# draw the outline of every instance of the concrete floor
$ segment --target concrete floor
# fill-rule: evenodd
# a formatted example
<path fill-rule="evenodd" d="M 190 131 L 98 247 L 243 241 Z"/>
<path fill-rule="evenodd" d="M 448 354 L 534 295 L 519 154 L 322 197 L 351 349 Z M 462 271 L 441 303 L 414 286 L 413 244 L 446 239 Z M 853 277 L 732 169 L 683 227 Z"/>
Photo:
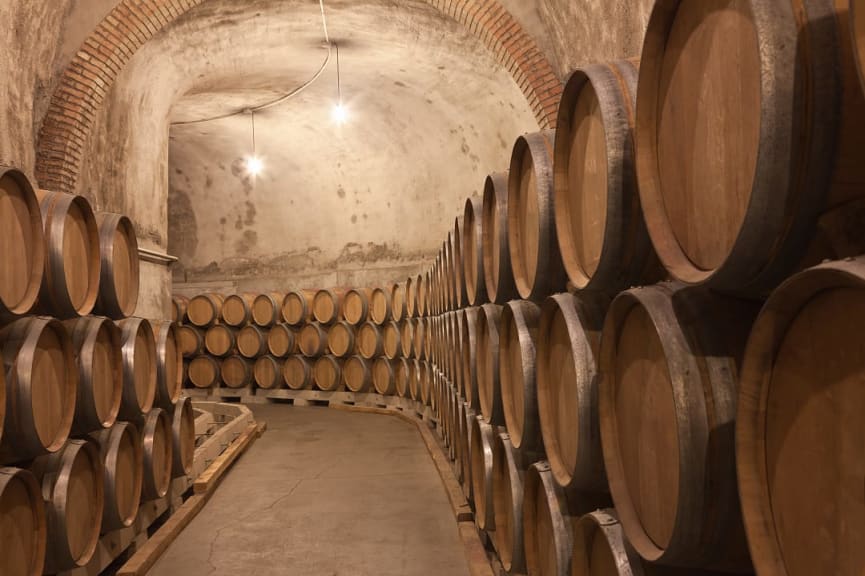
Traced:
<path fill-rule="evenodd" d="M 189 525 L 150 572 L 150 576 L 264 576 L 268 575 L 339 576 L 467 576 L 469 571 L 455 521 L 438 474 L 414 426 L 393 417 L 320 408 L 305 408 L 271 404 L 251 406 L 258 420 L 266 420 L 268 429 L 235 465 L 201 513 Z"/>

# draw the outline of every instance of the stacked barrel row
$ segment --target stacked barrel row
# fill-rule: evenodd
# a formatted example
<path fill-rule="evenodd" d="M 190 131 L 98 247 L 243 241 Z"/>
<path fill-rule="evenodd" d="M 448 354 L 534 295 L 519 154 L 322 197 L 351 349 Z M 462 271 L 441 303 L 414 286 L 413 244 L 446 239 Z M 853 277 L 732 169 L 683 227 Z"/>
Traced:
<path fill-rule="evenodd" d="M 222 295 L 210 293 L 196 295 L 191 298 L 174 297 L 175 314 L 182 323 L 179 329 L 180 348 L 187 359 L 187 386 L 206 389 L 221 387 L 236 389 L 254 387 L 266 391 L 284 388 L 295 390 L 312 389 L 327 391 L 375 392 L 382 395 L 396 395 L 428 403 L 431 375 L 429 361 L 428 318 L 408 318 L 404 284 L 396 284 L 385 287 L 302 290 L 279 293 Z"/>
<path fill-rule="evenodd" d="M 431 268 L 408 282 L 408 315 L 427 318 L 431 325 L 434 409 L 448 451 L 480 528 L 487 531 L 506 572 L 531 575 L 756 573 L 761 576 L 860 575 L 865 569 L 865 353 L 865 162 L 865 104 L 853 57 L 865 54 L 865 10 L 852 18 L 856 50 L 851 49 L 847 2 L 657 0 L 649 23 L 641 60 L 586 65 L 569 76 L 560 104 L 556 129 L 519 137 L 513 148 L 509 171 L 487 177 L 482 196 L 469 198 Z"/>
<path fill-rule="evenodd" d="M 141 503 L 165 495 L 172 477 L 188 474 L 194 449 L 194 419 L 190 402 L 180 399 L 182 365 L 173 325 L 130 317 L 137 305 L 139 266 L 136 237 L 131 220 L 120 214 L 94 213 L 89 202 L 82 196 L 35 190 L 23 172 L 9 168 L 0 170 L 0 242 L 6 249 L 0 276 L 0 345 L 4 364 L 0 376 L 0 531 L 3 543 L 0 574 L 31 576 L 64 571 L 85 565 L 93 555 L 100 535 L 133 524 Z"/>

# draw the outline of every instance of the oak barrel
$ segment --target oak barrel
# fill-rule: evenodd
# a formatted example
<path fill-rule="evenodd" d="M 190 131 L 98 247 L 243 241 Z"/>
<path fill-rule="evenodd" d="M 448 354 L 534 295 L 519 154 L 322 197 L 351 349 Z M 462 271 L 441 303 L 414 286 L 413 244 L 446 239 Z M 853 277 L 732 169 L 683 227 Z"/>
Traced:
<path fill-rule="evenodd" d="M 482 210 L 481 229 L 484 282 L 489 302 L 502 304 L 518 296 L 511 266 L 508 227 L 508 171 L 488 175 L 485 181 L 482 202 Z"/>
<path fill-rule="evenodd" d="M 220 365 L 218 360 L 208 355 L 200 355 L 192 359 L 189 364 L 188 371 L 188 379 L 195 388 L 210 388 L 218 385 L 220 370 Z"/>
<path fill-rule="evenodd" d="M 223 357 L 235 352 L 237 348 L 237 330 L 224 324 L 215 324 L 207 329 L 204 339 L 206 351 L 210 354 L 217 357 Z"/>
<path fill-rule="evenodd" d="M 383 395 L 394 395 L 396 390 L 396 386 L 394 370 L 394 364 L 389 358 L 379 358 L 374 361 L 373 368 L 373 383 L 377 393 Z"/>
<path fill-rule="evenodd" d="M 432 401 L 431 395 L 432 387 L 433 368 L 430 363 L 423 361 L 419 364 L 419 375 L 418 377 L 419 395 L 418 399 L 423 406 L 429 406 Z"/>
<path fill-rule="evenodd" d="M 428 307 L 429 285 L 429 273 L 424 274 L 418 274 L 413 285 L 415 296 L 415 313 L 413 316 L 417 317 L 430 315 Z"/>
<path fill-rule="evenodd" d="M 523 528 L 524 524 L 523 511 L 523 484 L 524 470 L 519 466 L 514 454 L 508 434 L 504 432 L 493 435 L 492 444 L 493 457 L 492 476 L 492 484 L 495 530 L 494 536 L 495 546 L 504 569 L 509 572 L 519 574 L 524 573 L 526 567 Z"/>
<path fill-rule="evenodd" d="M 460 352 L 460 367 L 465 396 L 469 407 L 480 412 L 480 404 L 479 389 L 477 377 L 477 342 L 476 337 L 479 312 L 479 308 L 471 307 L 463 310 L 463 321 L 461 325 Z"/>
<path fill-rule="evenodd" d="M 251 308 L 251 320 L 257 326 L 264 328 L 269 327 L 279 322 L 284 301 L 284 295 L 276 292 L 258 294 L 254 299 Z"/>
<path fill-rule="evenodd" d="M 384 344 L 381 329 L 371 322 L 366 322 L 358 328 L 356 336 L 357 350 L 362 357 L 369 360 L 382 355 L 384 350 Z"/>
<path fill-rule="evenodd" d="M 148 320 L 140 318 L 129 318 L 116 322 L 121 332 L 122 371 L 123 375 L 123 392 L 119 417 L 128 420 L 135 420 L 151 409 L 155 401 L 157 376 L 156 365 L 156 343 L 151 324 Z"/>
<path fill-rule="evenodd" d="M 188 319 L 191 324 L 200 328 L 206 328 L 216 323 L 220 317 L 223 298 L 222 294 L 212 293 L 205 293 L 196 295 L 190 299 L 187 308 L 187 315 Z"/>
<path fill-rule="evenodd" d="M 43 572 L 47 540 L 47 531 L 45 509 L 39 484 L 31 471 L 13 468 L 0 468 L 0 539 L 4 544 L 4 552 L 0 562 L 0 573 L 17 576 L 41 576 Z"/>
<path fill-rule="evenodd" d="M 188 321 L 187 314 L 187 309 L 189 300 L 186 296 L 178 295 L 174 295 L 172 298 L 172 307 L 171 320 L 182 325 Z"/>
<path fill-rule="evenodd" d="M 412 318 L 420 316 L 419 309 L 417 301 L 418 297 L 418 282 L 421 281 L 422 275 L 415 277 L 409 276 L 405 284 L 405 294 L 406 316 Z"/>
<path fill-rule="evenodd" d="M 283 300 L 281 312 L 283 321 L 291 326 L 296 327 L 311 320 L 312 316 L 312 301 L 316 292 L 312 290 L 294 290 L 287 293 Z"/>
<path fill-rule="evenodd" d="M 404 398 L 410 397 L 410 380 L 412 376 L 411 372 L 414 365 L 414 360 L 406 358 L 403 358 L 395 363 L 394 371 L 395 377 L 395 395 Z"/>
<path fill-rule="evenodd" d="M 371 290 L 369 301 L 369 319 L 377 325 L 381 325 L 392 318 L 391 308 L 393 291 L 398 284 L 382 287 L 376 287 Z"/>
<path fill-rule="evenodd" d="M 253 368 L 253 378 L 256 385 L 260 388 L 269 390 L 281 388 L 284 381 L 283 371 L 281 362 L 272 356 L 268 355 L 262 355 L 256 359 Z"/>
<path fill-rule="evenodd" d="M 464 274 L 465 268 L 464 260 L 465 256 L 463 244 L 463 238 L 464 216 L 458 216 L 455 220 L 452 241 L 452 254 L 453 260 L 452 264 L 454 291 L 453 304 L 452 309 L 456 310 L 467 305 L 468 299 L 466 281 Z"/>
<path fill-rule="evenodd" d="M 155 333 L 156 371 L 157 375 L 156 384 L 156 395 L 155 400 L 158 405 L 165 409 L 170 409 L 178 400 L 181 393 L 183 378 L 183 358 L 178 344 L 177 337 L 176 324 L 169 322 L 153 322 L 153 327 Z"/>
<path fill-rule="evenodd" d="M 287 386 L 293 390 L 308 389 L 312 387 L 313 382 L 312 373 L 312 369 L 308 360 L 304 357 L 300 355 L 291 355 L 283 362 L 283 376 Z"/>
<path fill-rule="evenodd" d="M 573 550 L 572 520 L 568 512 L 569 506 L 564 491 L 554 480 L 547 461 L 540 461 L 533 464 L 526 472 L 524 478 L 523 524 L 526 567 L 529 574 L 540 576 L 571 576 L 571 562 Z M 577 572 L 582 575 L 587 573 Z"/>
<path fill-rule="evenodd" d="M 279 358 L 283 358 L 290 354 L 295 352 L 296 346 L 296 341 L 295 334 L 288 323 L 274 325 L 269 331 L 267 337 L 267 349 L 272 356 Z"/>
<path fill-rule="evenodd" d="M 320 323 L 326 325 L 335 322 L 343 317 L 343 298 L 346 290 L 337 288 L 335 289 L 322 289 L 317 291 L 314 296 L 312 306 L 314 319 Z"/>
<path fill-rule="evenodd" d="M 298 335 L 298 346 L 303 355 L 310 357 L 317 357 L 327 353 L 327 334 L 326 327 L 317 323 L 311 323 L 303 326 Z"/>
<path fill-rule="evenodd" d="M 316 387 L 323 391 L 337 391 L 343 387 L 342 368 L 342 360 L 331 355 L 325 355 L 317 359 L 313 368 L 313 377 Z"/>
<path fill-rule="evenodd" d="M 476 372 L 480 410 L 485 421 L 490 424 L 505 425 L 501 396 L 499 362 L 499 351 L 500 345 L 499 328 L 502 306 L 494 304 L 486 304 L 479 308 L 476 330 Z"/>
<path fill-rule="evenodd" d="M 850 20 L 850 26 L 852 37 L 853 50 L 862 87 L 865 89 L 865 8 L 857 7 L 855 1 L 849 2 Z"/>
<path fill-rule="evenodd" d="M 173 441 L 171 421 L 165 411 L 159 408 L 155 408 L 146 415 L 141 431 L 141 440 L 143 448 L 143 470 L 142 503 L 164 497 L 168 492 L 172 477 L 173 457 Z"/>
<path fill-rule="evenodd" d="M 177 335 L 178 343 L 184 358 L 189 358 L 201 354 L 204 350 L 205 338 L 201 331 L 193 326 L 185 325 L 179 325 L 177 328 Z"/>
<path fill-rule="evenodd" d="M 191 398 L 183 397 L 173 406 L 172 423 L 172 477 L 187 476 L 191 474 L 194 460 L 196 444 L 195 415 Z"/>
<path fill-rule="evenodd" d="M 411 399 L 419 402 L 421 398 L 420 385 L 421 371 L 426 369 L 427 362 L 416 360 L 414 361 L 403 359 L 413 364 L 410 364 L 408 386 L 408 394 Z"/>
<path fill-rule="evenodd" d="M 371 362 L 360 356 L 355 355 L 345 360 L 343 367 L 342 374 L 345 385 L 348 390 L 352 392 L 362 393 L 369 392 L 373 386 L 372 377 Z"/>
<path fill-rule="evenodd" d="M 407 304 L 406 300 L 407 296 L 407 283 L 395 283 L 391 285 L 390 291 L 391 313 L 391 318 L 397 321 L 401 321 L 409 316 L 407 312 Z"/>
<path fill-rule="evenodd" d="M 245 325 L 250 322 L 251 318 L 253 304 L 257 295 L 250 293 L 242 293 L 225 296 L 220 312 L 220 317 L 223 323 L 234 328 L 238 328 Z"/>
<path fill-rule="evenodd" d="M 7 321 L 13 317 L 24 314 L 32 309 L 37 300 L 44 272 L 46 248 L 40 206 L 33 187 L 24 173 L 14 168 L 0 166 L 0 245 L 8 247 L 0 268 L 0 318 Z"/>
<path fill-rule="evenodd" d="M 346 320 L 335 323 L 328 328 L 327 343 L 330 353 L 341 358 L 345 358 L 354 354 L 356 349 L 355 326 L 350 323 Z"/>
<path fill-rule="evenodd" d="M 228 356 L 221 361 L 220 366 L 220 378 L 223 385 L 227 387 L 236 389 L 247 387 L 253 383 L 253 363 L 248 359 L 237 354 Z"/>
<path fill-rule="evenodd" d="M 390 321 L 383 326 L 383 350 L 385 357 L 392 360 L 403 356 L 403 350 L 401 336 L 401 328 L 400 324 L 394 321 Z"/>
<path fill-rule="evenodd" d="M 237 332 L 236 340 L 237 350 L 244 358 L 252 359 L 267 353 L 267 332 L 258 326 L 252 325 L 246 325 Z"/>
<path fill-rule="evenodd" d="M 345 292 L 343 299 L 343 317 L 345 321 L 354 326 L 366 321 L 369 315 L 369 306 L 370 292 L 368 289 L 352 288 Z"/>
<path fill-rule="evenodd" d="M 473 196 L 466 200 L 464 210 L 461 244 L 463 264 L 463 275 L 466 292 L 466 306 L 478 306 L 488 301 L 485 279 L 482 224 L 483 218 L 483 197 Z"/>
<path fill-rule="evenodd" d="M 400 342 L 401 356 L 405 358 L 411 358 L 416 356 L 417 344 L 419 340 L 422 346 L 423 336 L 424 319 L 406 319 L 397 322 L 400 332 Z"/>
<path fill-rule="evenodd" d="M 123 215 L 110 213 L 97 213 L 96 218 L 99 231 L 101 261 L 100 266 L 99 293 L 94 311 L 115 319 L 130 317 L 135 311 L 138 304 L 140 268 L 137 239 L 134 227 L 130 219 Z"/>
<path fill-rule="evenodd" d="M 100 532 L 104 533 L 131 526 L 138 514 L 143 480 L 143 451 L 139 433 L 135 426 L 126 422 L 118 422 L 113 427 L 92 434 L 91 438 L 99 446 L 103 472 L 104 502 Z"/>

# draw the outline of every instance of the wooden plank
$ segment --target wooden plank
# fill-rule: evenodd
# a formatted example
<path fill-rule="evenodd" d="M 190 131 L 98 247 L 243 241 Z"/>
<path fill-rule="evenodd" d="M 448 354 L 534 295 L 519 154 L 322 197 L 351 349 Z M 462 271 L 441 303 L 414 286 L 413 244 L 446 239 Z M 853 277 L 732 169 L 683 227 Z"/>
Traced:
<path fill-rule="evenodd" d="M 250 443 L 260 436 L 264 429 L 261 425 L 253 423 L 248 426 L 238 439 L 234 442 L 219 456 L 212 463 L 195 481 L 192 488 L 197 495 L 212 490 L 212 486 L 216 485 L 231 465 L 245 450 Z"/>
<path fill-rule="evenodd" d="M 473 521 L 464 521 L 458 523 L 459 534 L 463 544 L 469 569 L 471 576 L 494 576 L 494 572 L 489 558 L 478 533 L 478 530 Z"/>

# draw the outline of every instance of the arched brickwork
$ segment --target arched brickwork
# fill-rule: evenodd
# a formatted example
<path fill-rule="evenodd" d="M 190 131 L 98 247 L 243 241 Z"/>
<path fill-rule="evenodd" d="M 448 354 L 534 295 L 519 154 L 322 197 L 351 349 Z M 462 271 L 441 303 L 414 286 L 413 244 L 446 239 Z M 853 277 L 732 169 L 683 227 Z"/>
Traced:
<path fill-rule="evenodd" d="M 37 146 L 36 175 L 40 187 L 65 192 L 74 192 L 90 132 L 96 117 L 113 83 L 123 68 L 142 45 L 184 13 L 207 0 L 122 0 L 106 17 L 86 40 L 62 75 L 57 88 L 52 97 L 41 128 Z M 424 0 L 429 4 L 460 23 L 482 41 L 514 78 L 534 112 L 540 126 L 544 128 L 554 126 L 557 106 L 563 86 L 545 55 L 512 15 L 495 0 Z"/>

